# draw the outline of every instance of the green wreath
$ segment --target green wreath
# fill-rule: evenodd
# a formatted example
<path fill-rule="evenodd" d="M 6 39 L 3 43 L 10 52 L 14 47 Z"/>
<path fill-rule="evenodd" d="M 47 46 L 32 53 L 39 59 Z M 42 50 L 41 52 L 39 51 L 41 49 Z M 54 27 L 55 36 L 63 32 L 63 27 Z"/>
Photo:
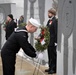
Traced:
<path fill-rule="evenodd" d="M 50 35 L 48 27 L 41 27 L 41 33 L 43 29 L 44 31 L 44 35 L 40 33 L 42 35 L 39 37 L 43 36 L 44 38 L 45 44 L 42 45 L 40 41 L 41 38 L 37 39 L 35 40 L 37 40 L 35 44 L 35 47 L 38 52 L 43 52 L 46 48 L 47 50 L 48 43 L 49 45 Z"/>

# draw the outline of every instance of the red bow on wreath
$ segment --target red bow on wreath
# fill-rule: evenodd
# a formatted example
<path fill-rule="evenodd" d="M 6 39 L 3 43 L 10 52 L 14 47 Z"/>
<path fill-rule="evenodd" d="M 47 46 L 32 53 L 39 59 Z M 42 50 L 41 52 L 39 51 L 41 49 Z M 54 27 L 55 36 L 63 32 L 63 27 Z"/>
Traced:
<path fill-rule="evenodd" d="M 44 41 L 45 29 L 42 29 L 40 35 L 40 42 L 42 45 L 46 43 Z"/>

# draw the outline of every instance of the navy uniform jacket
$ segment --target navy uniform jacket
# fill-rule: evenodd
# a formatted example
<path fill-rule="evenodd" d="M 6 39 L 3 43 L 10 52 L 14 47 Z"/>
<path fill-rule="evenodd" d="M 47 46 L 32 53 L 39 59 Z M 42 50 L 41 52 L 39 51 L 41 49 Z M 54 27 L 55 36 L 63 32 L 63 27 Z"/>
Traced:
<path fill-rule="evenodd" d="M 14 55 L 12 54 L 16 55 L 16 54 L 19 50 L 21 47 L 25 53 L 29 56 L 32 57 L 36 57 L 36 52 L 35 54 L 36 51 L 35 50 L 28 41 L 28 34 L 25 27 L 21 27 L 23 28 L 19 28 L 12 33 L 12 34 L 8 39 L 4 45 L 2 49 L 2 54 L 7 55 Z"/>
<path fill-rule="evenodd" d="M 49 45 L 52 46 L 54 46 L 54 43 L 57 43 L 57 24 L 58 26 L 56 17 L 54 17 L 50 20 L 48 20 L 47 25 L 49 29 L 50 35 L 50 41 Z"/>

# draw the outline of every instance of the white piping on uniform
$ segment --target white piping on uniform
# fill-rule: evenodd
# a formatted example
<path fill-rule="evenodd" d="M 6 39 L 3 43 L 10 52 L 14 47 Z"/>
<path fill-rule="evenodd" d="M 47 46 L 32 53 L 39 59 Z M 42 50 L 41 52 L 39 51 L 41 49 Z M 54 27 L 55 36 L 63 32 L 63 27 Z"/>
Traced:
<path fill-rule="evenodd" d="M 26 30 L 16 30 L 19 28 L 14 28 L 16 29 L 13 31 L 18 32 L 24 31 L 22 32 L 29 32 Z"/>

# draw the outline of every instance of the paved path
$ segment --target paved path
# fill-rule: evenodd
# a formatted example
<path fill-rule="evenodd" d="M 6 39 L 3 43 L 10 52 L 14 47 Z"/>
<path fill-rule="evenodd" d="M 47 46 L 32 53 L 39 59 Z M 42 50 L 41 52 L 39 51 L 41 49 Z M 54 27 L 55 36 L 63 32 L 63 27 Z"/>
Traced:
<path fill-rule="evenodd" d="M 30 60 L 28 60 L 26 58 L 22 58 L 23 57 L 17 56 L 17 60 L 16 60 L 16 74 L 15 75 L 33 75 L 33 73 L 35 68 L 36 63 L 32 63 Z M 45 66 L 40 65 L 40 69 L 39 69 L 39 72 L 38 75 L 49 75 L 43 71 L 47 68 Z M 1 58 L 0 58 L 0 75 L 2 75 L 2 64 L 1 64 Z M 36 72 L 34 75 L 37 75 L 38 68 Z M 56 74 L 53 74 L 53 75 L 56 75 Z M 50 75 L 50 74 L 49 74 Z"/>

